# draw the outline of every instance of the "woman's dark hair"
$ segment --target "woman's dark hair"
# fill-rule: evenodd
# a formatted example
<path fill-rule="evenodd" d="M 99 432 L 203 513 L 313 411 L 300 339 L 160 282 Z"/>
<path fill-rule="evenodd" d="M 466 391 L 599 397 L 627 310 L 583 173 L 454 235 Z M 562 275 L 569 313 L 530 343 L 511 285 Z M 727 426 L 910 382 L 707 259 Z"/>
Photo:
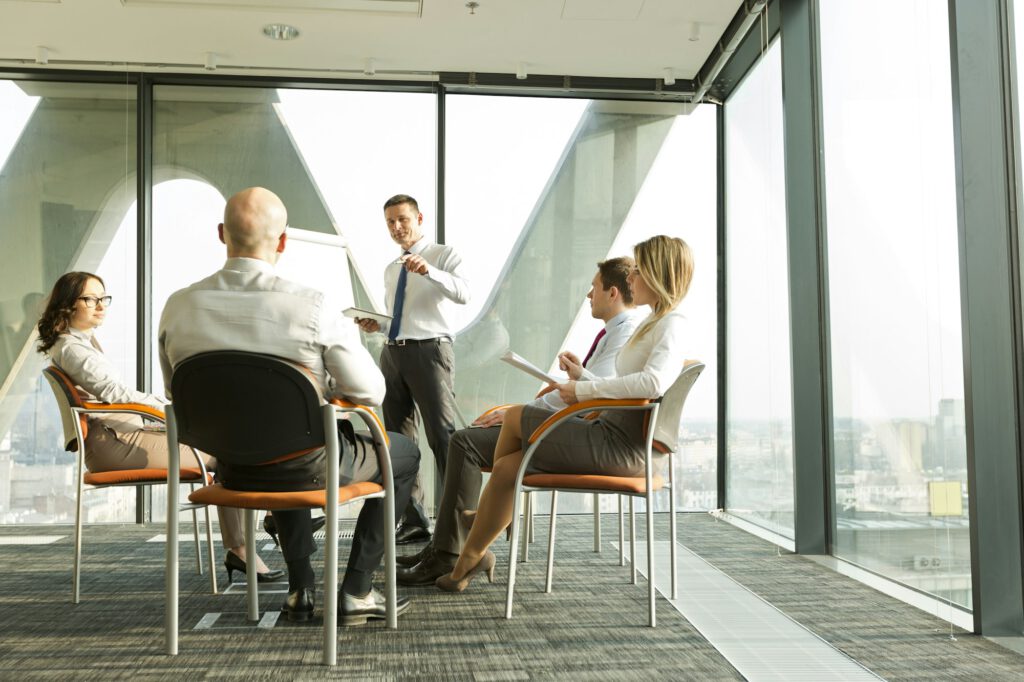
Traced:
<path fill-rule="evenodd" d="M 74 313 L 76 303 L 89 280 L 94 279 L 98 281 L 105 287 L 103 280 L 97 275 L 86 272 L 70 272 L 61 276 L 54 285 L 52 290 L 47 300 L 45 308 L 37 325 L 39 336 L 37 347 L 38 352 L 47 353 L 55 343 L 60 335 L 68 331 L 71 318 Z"/>

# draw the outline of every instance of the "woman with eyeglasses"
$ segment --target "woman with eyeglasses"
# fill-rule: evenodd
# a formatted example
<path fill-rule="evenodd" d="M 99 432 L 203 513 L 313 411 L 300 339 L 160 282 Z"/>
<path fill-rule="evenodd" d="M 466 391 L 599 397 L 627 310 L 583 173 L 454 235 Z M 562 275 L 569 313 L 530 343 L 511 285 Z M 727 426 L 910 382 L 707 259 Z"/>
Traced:
<path fill-rule="evenodd" d="M 634 246 L 635 267 L 626 280 L 636 306 L 649 305 L 651 311 L 616 357 L 617 377 L 588 381 L 572 380 L 555 386 L 566 405 L 598 398 L 654 399 L 662 396 L 679 376 L 686 357 L 686 320 L 677 308 L 690 287 L 694 266 L 691 248 L 681 239 L 658 235 Z M 517 404 L 507 410 L 495 449 L 492 475 L 483 493 L 469 535 L 452 573 L 437 578 L 436 587 L 449 592 L 462 592 L 477 573 L 484 572 L 492 579 L 496 556 L 487 549 L 512 520 L 514 489 L 524 452 L 524 434 L 528 436 L 552 415 L 549 411 Z M 644 476 L 645 465 L 644 411 L 610 411 L 593 420 L 577 419 L 562 424 L 541 443 L 530 462 L 530 470 L 548 473 L 587 473 L 631 477 Z M 580 367 L 563 359 L 570 376 L 580 376 Z"/>
<path fill-rule="evenodd" d="M 39 334 L 37 349 L 48 357 L 54 366 L 61 370 L 86 394 L 84 399 L 107 403 L 140 403 L 162 411 L 167 401 L 157 396 L 135 390 L 125 384 L 114 367 L 103 353 L 94 333 L 103 322 L 113 298 L 106 293 L 103 280 L 97 275 L 85 272 L 70 272 L 60 277 L 54 285 L 37 326 Z M 85 445 L 85 466 L 91 472 L 97 472 L 144 468 L 166 468 L 170 460 L 165 433 L 144 430 L 141 417 L 134 415 L 107 415 L 102 417 L 89 416 Z M 227 550 L 225 565 L 230 583 L 234 571 L 246 572 L 243 516 L 242 509 L 219 508 L 218 513 L 223 544 Z M 257 574 L 260 582 L 275 581 L 285 576 L 282 570 L 270 571 L 257 555 Z M 217 460 L 200 452 L 208 469 L 215 469 Z M 183 456 L 182 467 L 194 468 L 194 464 Z"/>

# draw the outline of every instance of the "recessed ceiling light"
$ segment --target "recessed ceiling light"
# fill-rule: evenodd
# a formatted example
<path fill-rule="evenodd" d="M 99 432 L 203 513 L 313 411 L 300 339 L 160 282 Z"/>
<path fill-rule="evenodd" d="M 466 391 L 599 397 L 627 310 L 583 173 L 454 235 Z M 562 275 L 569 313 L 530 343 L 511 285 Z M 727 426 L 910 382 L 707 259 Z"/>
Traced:
<path fill-rule="evenodd" d="M 274 40 L 282 40 L 284 41 L 296 39 L 300 34 L 298 29 L 293 26 L 285 24 L 269 24 L 263 27 L 263 34 L 267 37 Z"/>

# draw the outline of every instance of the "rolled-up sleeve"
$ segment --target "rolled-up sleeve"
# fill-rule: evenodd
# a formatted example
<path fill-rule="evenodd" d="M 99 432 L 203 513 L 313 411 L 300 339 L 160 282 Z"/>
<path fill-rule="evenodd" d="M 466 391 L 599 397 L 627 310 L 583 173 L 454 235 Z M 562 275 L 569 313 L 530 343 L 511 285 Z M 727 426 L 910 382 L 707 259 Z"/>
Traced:
<path fill-rule="evenodd" d="M 440 289 L 444 296 L 458 304 L 467 304 L 471 297 L 470 285 L 460 256 L 453 248 L 448 247 L 438 260 L 436 265 L 428 267 L 427 279 L 439 289 Z"/>
<path fill-rule="evenodd" d="M 360 341 L 356 327 L 348 319 L 338 315 L 322 314 L 320 322 L 320 341 L 325 366 L 330 378 L 327 392 L 331 397 L 346 399 L 360 404 L 379 405 L 383 402 L 385 391 L 384 377 L 374 362 L 372 357 Z"/>

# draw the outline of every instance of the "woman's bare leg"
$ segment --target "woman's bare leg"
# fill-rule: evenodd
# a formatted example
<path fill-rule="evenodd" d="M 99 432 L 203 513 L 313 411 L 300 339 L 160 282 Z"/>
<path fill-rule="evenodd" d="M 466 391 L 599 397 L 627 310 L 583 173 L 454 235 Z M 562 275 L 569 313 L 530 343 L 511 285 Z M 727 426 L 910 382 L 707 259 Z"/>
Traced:
<path fill-rule="evenodd" d="M 524 453 L 520 450 L 503 455 L 500 459 L 496 455 L 490 479 L 483 492 L 472 528 L 451 575 L 454 579 L 459 580 L 471 569 L 476 566 L 489 546 L 508 525 L 512 518 L 515 484 Z"/>
<path fill-rule="evenodd" d="M 523 448 L 522 437 L 521 420 L 523 405 L 514 405 L 506 411 L 495 449 L 493 461 L 495 465 L 499 459 L 511 453 L 522 452 Z"/>

